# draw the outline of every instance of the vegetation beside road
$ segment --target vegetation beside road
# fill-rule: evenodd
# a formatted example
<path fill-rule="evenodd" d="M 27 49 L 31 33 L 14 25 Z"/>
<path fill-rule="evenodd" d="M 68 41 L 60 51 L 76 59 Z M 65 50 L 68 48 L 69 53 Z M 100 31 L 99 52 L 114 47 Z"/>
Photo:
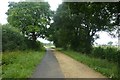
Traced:
<path fill-rule="evenodd" d="M 58 50 L 69 56 L 78 61 L 83 63 L 87 65 L 93 69 L 97 71 L 110 78 L 117 78 L 118 76 L 118 71 L 117 64 L 112 62 L 108 62 L 110 61 L 103 59 L 105 60 L 98 58 L 92 57 L 85 54 L 84 54 L 70 50 Z"/>
<path fill-rule="evenodd" d="M 40 51 L 44 49 L 43 46 L 43 44 L 38 41 L 34 41 L 29 39 L 22 34 L 20 33 L 19 29 L 12 26 L 8 24 L 0 26 L 2 27 L 2 49 L 3 53 L 5 51 L 10 51 L 21 50 L 22 51 L 30 49 L 31 50 L 36 50 Z"/>
<path fill-rule="evenodd" d="M 43 44 L 38 41 L 34 41 L 30 39 L 29 39 L 22 34 L 20 32 L 18 29 L 19 28 L 15 28 L 8 24 L 4 25 L 1 25 L 2 29 L 2 45 L 3 43 L 2 48 L 2 63 L 0 67 L 0 70 L 2 66 L 2 74 L 1 72 L 2 78 L 30 78 L 33 72 L 34 71 L 37 64 L 40 63 L 40 62 L 43 57 L 45 52 L 45 47 L 44 49 Z"/>
<path fill-rule="evenodd" d="M 98 46 L 100 47 L 93 47 L 92 54 L 91 52 L 90 56 L 93 56 L 97 58 L 104 59 L 105 59 L 112 62 L 118 63 L 119 59 L 118 61 L 119 58 L 118 56 L 120 53 L 120 49 L 119 51 L 117 47 L 113 47 L 107 46 L 109 47 L 105 46 L 107 47 L 102 47 Z"/>
<path fill-rule="evenodd" d="M 75 59 L 88 65 L 94 69 L 100 72 L 109 77 L 114 78 L 118 77 L 117 74 L 117 62 L 120 64 L 120 61 L 118 57 L 120 52 L 115 49 L 109 48 L 104 49 L 99 47 L 93 49 L 93 44 L 95 40 L 99 38 L 99 36 L 96 32 L 104 31 L 108 32 L 115 37 L 118 37 L 119 28 L 118 30 L 119 21 L 120 17 L 118 11 L 120 6 L 118 4 L 120 3 L 96 3 L 92 2 L 86 3 L 78 3 L 74 2 L 70 3 L 68 2 L 64 2 L 58 6 L 57 10 L 56 11 L 52 11 L 48 2 L 39 3 L 25 2 L 10 2 L 8 6 L 9 8 L 7 12 L 6 11 L 7 16 L 8 24 L 5 25 L 0 25 L 0 27 L 2 26 L 2 43 L 3 61 L 2 66 L 4 66 L 3 73 L 3 77 L 17 77 L 20 72 L 21 74 L 19 77 L 28 77 L 28 76 L 30 72 L 24 69 L 28 69 L 31 71 L 33 67 L 31 65 L 35 65 L 37 63 L 35 62 L 31 63 L 30 69 L 28 67 L 24 67 L 24 66 L 20 67 L 20 64 L 26 65 L 28 61 L 32 62 L 32 60 L 37 59 L 36 57 L 38 56 L 38 59 L 42 57 L 42 51 L 44 50 L 43 45 L 43 44 L 37 41 L 37 38 L 43 38 L 52 41 L 55 46 L 56 47 L 60 47 L 64 49 L 65 50 L 70 49 L 70 51 L 63 51 L 63 53 L 67 54 Z M 16 71 L 18 70 L 23 70 L 22 72 Z M 109 42 L 110 46 L 113 43 Z M 112 33 L 112 32 L 116 31 L 116 33 Z M 48 44 L 46 47 L 50 47 Z M 83 54 L 85 55 L 77 53 L 85 53 Z M 95 59 L 98 58 L 100 59 Z"/>
<path fill-rule="evenodd" d="M 40 52 L 38 51 L 27 50 L 25 51 L 18 51 L 8 52 L 4 52 L 4 54 L 2 56 L 2 77 L 5 78 L 27 78 L 31 77 L 31 76 L 35 69 L 37 65 L 38 64 L 39 64 L 44 55 L 45 51 Z"/>

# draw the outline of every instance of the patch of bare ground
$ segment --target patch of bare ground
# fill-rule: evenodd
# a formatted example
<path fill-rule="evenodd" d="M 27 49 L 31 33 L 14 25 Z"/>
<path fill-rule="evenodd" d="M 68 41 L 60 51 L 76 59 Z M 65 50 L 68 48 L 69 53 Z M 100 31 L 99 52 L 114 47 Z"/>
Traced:
<path fill-rule="evenodd" d="M 61 69 L 66 79 L 67 78 L 106 78 L 106 77 L 99 73 L 90 68 L 86 65 L 77 61 L 66 55 L 60 52 L 56 51 L 54 51 L 54 55 L 55 55 L 57 59 L 59 64 L 60 64 Z"/>

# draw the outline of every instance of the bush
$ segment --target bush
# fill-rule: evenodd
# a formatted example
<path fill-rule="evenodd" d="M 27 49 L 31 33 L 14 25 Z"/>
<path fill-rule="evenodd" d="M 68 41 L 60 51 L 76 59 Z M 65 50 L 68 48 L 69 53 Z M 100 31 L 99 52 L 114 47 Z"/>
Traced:
<path fill-rule="evenodd" d="M 117 48 L 111 47 L 103 48 L 105 47 L 94 47 L 94 48 L 91 55 L 95 57 L 103 59 L 107 59 L 109 61 L 118 62 L 118 54 L 120 54 L 119 51 L 120 53 L 119 49 L 118 51 Z"/>
<path fill-rule="evenodd" d="M 25 38 L 24 35 L 20 34 L 19 30 L 13 27 L 11 27 L 8 23 L 7 25 L 3 25 L 2 28 L 2 51 L 7 51 L 20 50 L 24 50 L 28 49 L 35 50 L 43 50 L 43 47 L 41 43 L 37 41 L 28 40 L 28 38 Z"/>
<path fill-rule="evenodd" d="M 39 51 L 40 50 L 44 50 L 43 44 L 38 41 L 36 41 L 28 40 L 26 37 L 25 42 L 29 49 Z"/>
<path fill-rule="evenodd" d="M 3 51 L 8 50 L 10 50 L 11 51 L 16 49 L 23 50 L 27 48 L 27 46 L 24 41 L 24 39 L 25 39 L 23 35 L 21 35 L 17 29 L 12 27 L 11 26 L 7 24 L 8 25 L 3 25 L 2 28 L 2 49 Z"/>
<path fill-rule="evenodd" d="M 107 60 L 116 62 L 118 57 L 117 55 L 118 53 L 116 52 L 118 52 L 116 48 L 108 47 L 105 49 L 105 56 Z"/>
<path fill-rule="evenodd" d="M 100 47 L 95 47 L 92 52 L 92 54 L 94 57 L 98 57 L 102 59 L 105 59 L 105 52 L 104 48 Z"/>

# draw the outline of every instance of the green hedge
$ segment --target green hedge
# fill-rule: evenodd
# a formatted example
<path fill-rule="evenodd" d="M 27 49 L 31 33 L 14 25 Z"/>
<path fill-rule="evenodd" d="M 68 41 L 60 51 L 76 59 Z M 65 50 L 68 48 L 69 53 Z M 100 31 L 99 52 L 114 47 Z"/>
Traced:
<path fill-rule="evenodd" d="M 26 39 L 25 40 L 25 44 L 26 44 L 28 49 L 39 51 L 40 49 L 41 51 L 45 50 L 45 47 L 44 49 L 43 44 L 38 41 L 34 41 Z"/>
<path fill-rule="evenodd" d="M 27 46 L 24 41 L 24 39 L 25 39 L 23 35 L 21 35 L 17 29 L 12 27 L 9 25 L 3 25 L 2 28 L 2 49 L 3 51 L 10 50 L 10 51 L 13 50 L 17 49 L 22 50 L 26 49 L 27 47 Z"/>
<path fill-rule="evenodd" d="M 28 40 L 28 39 L 24 37 L 25 36 L 21 34 L 19 30 L 13 27 L 11 27 L 8 23 L 7 25 L 3 25 L 2 28 L 2 51 L 8 51 L 21 50 L 25 50 L 29 49 L 34 50 L 43 50 L 44 49 L 42 43 L 38 42 L 40 41 L 35 41 L 35 42 L 31 40 Z"/>
<path fill-rule="evenodd" d="M 107 59 L 109 61 L 118 62 L 118 54 L 120 54 L 120 50 L 116 49 L 118 48 L 110 47 L 105 47 L 107 48 L 101 47 L 94 47 L 93 51 L 92 52 L 92 56 L 103 59 Z"/>

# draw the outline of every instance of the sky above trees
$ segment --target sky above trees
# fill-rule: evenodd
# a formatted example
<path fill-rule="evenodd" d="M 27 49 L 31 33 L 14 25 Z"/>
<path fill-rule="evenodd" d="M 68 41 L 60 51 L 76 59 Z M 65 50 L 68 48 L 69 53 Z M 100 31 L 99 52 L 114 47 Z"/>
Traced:
<path fill-rule="evenodd" d="M 8 8 L 8 2 L 11 1 L 17 2 L 21 0 L 1 0 L 0 3 L 0 24 L 4 24 L 7 23 L 7 15 L 5 13 L 7 12 Z M 118 40 L 119 39 L 115 38 L 114 39 L 109 36 L 110 35 L 105 32 L 100 32 L 97 34 L 100 34 L 100 39 L 98 39 L 94 42 L 97 42 L 99 44 L 106 44 L 111 41 L 114 43 L 112 44 L 117 44 Z M 46 0 L 44 1 L 48 1 L 51 7 L 51 9 L 55 11 L 57 9 L 58 5 L 62 3 L 62 1 L 61 0 L 57 0 L 53 1 L 54 0 Z M 38 40 L 42 40 L 40 41 L 47 43 L 50 42 L 45 40 L 40 39 Z M 22 1 L 23 1 L 24 0 L 22 0 Z"/>

